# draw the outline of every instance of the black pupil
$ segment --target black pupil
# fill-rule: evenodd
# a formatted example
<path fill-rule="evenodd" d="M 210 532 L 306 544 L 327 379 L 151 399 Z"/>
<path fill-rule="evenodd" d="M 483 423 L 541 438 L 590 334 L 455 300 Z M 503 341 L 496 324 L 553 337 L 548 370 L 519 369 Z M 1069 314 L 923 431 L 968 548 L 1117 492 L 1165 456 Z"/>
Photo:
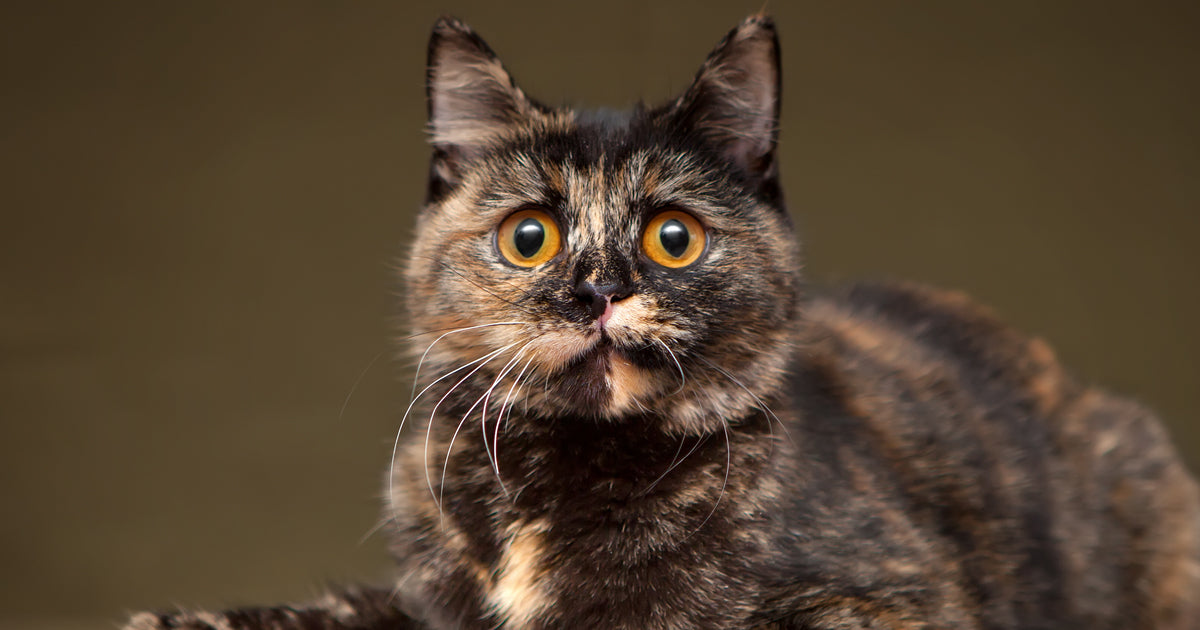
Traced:
<path fill-rule="evenodd" d="M 672 257 L 679 258 L 686 252 L 690 241 L 689 233 L 685 225 L 680 221 L 676 219 L 670 219 L 665 222 L 660 229 L 660 241 L 663 248 Z"/>
<path fill-rule="evenodd" d="M 545 229 L 537 219 L 528 218 L 521 221 L 516 228 L 513 239 L 517 251 L 525 258 L 531 258 L 541 250 L 545 237 Z"/>

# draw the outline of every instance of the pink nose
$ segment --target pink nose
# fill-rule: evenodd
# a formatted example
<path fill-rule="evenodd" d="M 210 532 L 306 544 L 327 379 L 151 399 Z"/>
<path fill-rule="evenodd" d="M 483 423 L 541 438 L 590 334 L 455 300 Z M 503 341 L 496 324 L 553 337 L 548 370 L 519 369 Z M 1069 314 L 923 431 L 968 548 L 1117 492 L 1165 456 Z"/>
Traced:
<path fill-rule="evenodd" d="M 611 318 L 613 312 L 613 308 L 611 300 L 606 300 L 604 310 L 597 319 L 597 326 L 603 331 L 607 321 Z"/>
<path fill-rule="evenodd" d="M 578 282 L 573 296 L 582 304 L 588 307 L 593 318 L 606 320 L 611 311 L 611 302 L 620 300 L 629 296 L 631 292 L 629 288 L 621 284 L 606 284 L 597 286 L 586 280 Z"/>

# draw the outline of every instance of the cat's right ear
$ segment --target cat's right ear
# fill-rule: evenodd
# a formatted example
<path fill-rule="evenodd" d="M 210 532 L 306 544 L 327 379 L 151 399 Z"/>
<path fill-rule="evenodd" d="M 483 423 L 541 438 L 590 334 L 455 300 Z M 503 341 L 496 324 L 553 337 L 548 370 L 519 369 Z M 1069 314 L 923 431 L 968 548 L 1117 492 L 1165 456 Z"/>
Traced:
<path fill-rule="evenodd" d="M 479 156 L 486 148 L 522 122 L 534 117 L 538 107 L 517 86 L 490 47 L 467 25 L 453 18 L 443 16 L 435 23 L 428 48 L 427 84 L 428 129 L 434 152 L 431 174 L 431 195 L 435 194 L 434 188 L 453 186 L 462 178 L 465 164 Z"/>

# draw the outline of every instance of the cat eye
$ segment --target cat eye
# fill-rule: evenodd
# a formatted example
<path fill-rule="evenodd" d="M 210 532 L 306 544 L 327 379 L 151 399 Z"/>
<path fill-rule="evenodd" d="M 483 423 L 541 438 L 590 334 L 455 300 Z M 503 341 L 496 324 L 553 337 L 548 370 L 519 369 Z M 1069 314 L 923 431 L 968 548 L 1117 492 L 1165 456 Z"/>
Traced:
<path fill-rule="evenodd" d="M 706 237 L 704 229 L 696 219 L 687 213 L 676 210 L 668 210 L 655 215 L 647 225 L 642 237 L 642 246 L 645 253 L 653 262 L 669 268 L 682 268 L 695 262 L 704 250 Z"/>
<path fill-rule="evenodd" d="M 553 218 L 544 211 L 533 209 L 525 209 L 512 214 L 501 223 L 497 237 L 497 242 L 500 252 L 509 262 L 522 267 L 533 267 L 547 262 L 557 254 L 561 247 L 560 233 Z"/>

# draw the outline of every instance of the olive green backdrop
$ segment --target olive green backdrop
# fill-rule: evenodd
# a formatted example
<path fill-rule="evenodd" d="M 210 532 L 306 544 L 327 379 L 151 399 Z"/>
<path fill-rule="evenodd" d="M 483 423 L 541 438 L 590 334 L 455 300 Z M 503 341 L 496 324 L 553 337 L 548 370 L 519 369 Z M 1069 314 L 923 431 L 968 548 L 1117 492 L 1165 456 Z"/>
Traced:
<path fill-rule="evenodd" d="M 177 604 L 205 606 L 304 599 L 327 581 L 380 578 L 388 569 L 375 524 L 382 476 L 408 385 L 388 353 L 394 289 L 391 269 L 410 232 L 425 173 L 423 67 L 427 29 L 439 12 L 457 13 L 483 33 L 529 91 L 546 99 L 618 106 L 637 98 L 661 99 L 683 86 L 718 37 L 763 2 L 604 2 L 334 3 L 330 2 L 8 3 L 1 9 L 0 158 L 0 627 L 106 628 L 127 609 Z M 1199 463 L 1200 183 L 1200 2 L 783 2 L 770 4 L 782 33 L 785 81 L 781 153 L 790 203 L 807 246 L 810 276 L 822 283 L 857 277 L 907 277 L 968 290 L 1025 329 L 1048 338 L 1079 374 L 1140 398 L 1162 413 L 1192 464 Z"/>

